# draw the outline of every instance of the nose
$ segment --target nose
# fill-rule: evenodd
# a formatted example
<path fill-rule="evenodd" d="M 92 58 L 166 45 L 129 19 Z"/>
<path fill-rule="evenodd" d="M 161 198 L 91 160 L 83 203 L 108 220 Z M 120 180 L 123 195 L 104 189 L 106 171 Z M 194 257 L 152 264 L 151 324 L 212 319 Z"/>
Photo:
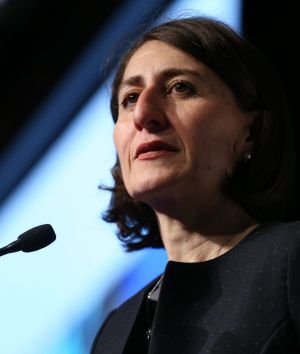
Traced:
<path fill-rule="evenodd" d="M 165 103 L 162 96 L 158 95 L 160 94 L 155 91 L 155 88 L 149 88 L 143 90 L 140 94 L 136 103 L 135 108 L 133 113 L 134 117 L 134 122 L 136 129 L 140 131 L 144 129 L 153 133 L 162 131 L 168 128 L 170 124 L 165 112 Z"/>

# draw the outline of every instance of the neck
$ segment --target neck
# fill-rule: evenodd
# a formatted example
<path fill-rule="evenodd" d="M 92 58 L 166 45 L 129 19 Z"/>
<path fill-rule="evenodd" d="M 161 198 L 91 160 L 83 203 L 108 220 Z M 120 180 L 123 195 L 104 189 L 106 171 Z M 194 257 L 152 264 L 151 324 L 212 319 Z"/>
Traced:
<path fill-rule="evenodd" d="M 242 208 L 229 201 L 221 206 L 216 206 L 210 212 L 206 211 L 201 213 L 197 207 L 192 209 L 197 211 L 197 215 L 190 215 L 185 212 L 175 218 L 165 213 L 156 212 L 162 238 L 169 260 L 180 262 L 189 262 L 187 263 L 206 261 L 217 257 L 225 253 L 236 245 L 252 231 L 258 224 L 255 220 L 248 215 Z M 197 220 L 196 224 L 193 220 Z"/>

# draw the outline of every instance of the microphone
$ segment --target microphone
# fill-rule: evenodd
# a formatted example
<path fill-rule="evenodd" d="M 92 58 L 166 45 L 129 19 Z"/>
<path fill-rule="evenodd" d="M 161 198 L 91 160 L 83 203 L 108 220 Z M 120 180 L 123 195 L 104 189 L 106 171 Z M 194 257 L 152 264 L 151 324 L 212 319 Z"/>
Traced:
<path fill-rule="evenodd" d="M 26 252 L 30 252 L 38 250 L 47 246 L 53 242 L 56 238 L 55 232 L 50 224 L 44 224 L 32 228 L 23 233 L 19 236 L 17 240 L 0 249 L 0 256 L 10 253 L 21 251 Z"/>

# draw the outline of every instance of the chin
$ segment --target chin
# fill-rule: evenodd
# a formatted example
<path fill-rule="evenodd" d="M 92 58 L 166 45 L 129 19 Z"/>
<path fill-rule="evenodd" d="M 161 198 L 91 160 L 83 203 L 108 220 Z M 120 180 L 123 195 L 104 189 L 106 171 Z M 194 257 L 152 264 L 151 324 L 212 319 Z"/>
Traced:
<path fill-rule="evenodd" d="M 174 183 L 171 179 L 167 179 L 156 181 L 148 179 L 146 179 L 148 180 L 142 183 L 136 183 L 133 188 L 131 188 L 127 189 L 129 194 L 134 200 L 148 204 L 151 204 L 151 200 L 159 198 L 163 195 L 166 195 L 167 192 Z"/>
<path fill-rule="evenodd" d="M 158 193 L 159 189 L 157 186 L 146 186 L 148 187 L 140 188 L 133 188 L 133 189 L 129 191 L 129 195 L 135 200 L 140 202 L 144 202 L 146 203 L 149 198 L 155 194 Z"/>

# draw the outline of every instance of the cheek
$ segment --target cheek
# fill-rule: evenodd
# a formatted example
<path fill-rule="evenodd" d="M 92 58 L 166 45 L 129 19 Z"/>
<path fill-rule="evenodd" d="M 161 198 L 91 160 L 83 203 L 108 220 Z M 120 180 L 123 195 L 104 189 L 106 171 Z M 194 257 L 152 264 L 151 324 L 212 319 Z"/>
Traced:
<path fill-rule="evenodd" d="M 117 123 L 115 127 L 113 135 L 115 147 L 117 152 L 121 167 L 122 171 L 126 165 L 126 161 L 129 161 L 129 155 L 132 138 L 130 130 L 123 124 L 119 124 Z"/>
<path fill-rule="evenodd" d="M 183 138 L 187 144 L 191 154 L 191 158 L 198 162 L 198 168 L 210 170 L 212 169 L 217 170 L 231 169 L 232 161 L 232 154 L 234 142 L 234 134 L 232 133 L 230 125 L 225 124 L 225 120 L 224 117 L 218 117 L 219 113 L 218 111 L 215 115 L 211 114 L 205 117 L 204 115 L 200 116 L 196 122 L 196 120 L 185 130 L 187 134 Z"/>
<path fill-rule="evenodd" d="M 121 137 L 119 133 L 119 130 L 117 125 L 116 125 L 113 132 L 113 137 L 114 143 L 118 156 L 120 155 L 120 151 L 121 139 L 120 139 Z"/>

